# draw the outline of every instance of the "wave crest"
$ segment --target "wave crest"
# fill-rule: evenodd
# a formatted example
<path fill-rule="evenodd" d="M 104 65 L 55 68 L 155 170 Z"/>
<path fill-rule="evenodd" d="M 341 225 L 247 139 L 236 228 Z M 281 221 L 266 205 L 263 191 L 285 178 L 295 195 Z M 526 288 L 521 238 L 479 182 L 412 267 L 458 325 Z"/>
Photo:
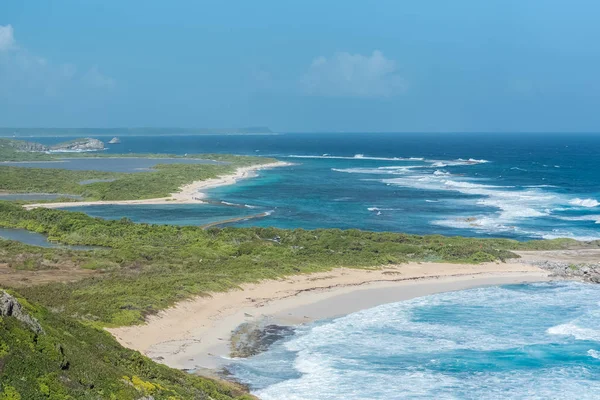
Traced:
<path fill-rule="evenodd" d="M 593 329 L 580 327 L 572 323 L 563 324 L 555 326 L 548 328 L 547 333 L 551 335 L 571 336 L 578 340 L 595 341 L 600 341 L 600 331 Z"/>
<path fill-rule="evenodd" d="M 583 199 L 579 198 L 575 198 L 568 203 L 575 206 L 577 206 L 589 208 L 593 208 L 599 206 L 600 204 L 597 200 L 591 198 Z"/>

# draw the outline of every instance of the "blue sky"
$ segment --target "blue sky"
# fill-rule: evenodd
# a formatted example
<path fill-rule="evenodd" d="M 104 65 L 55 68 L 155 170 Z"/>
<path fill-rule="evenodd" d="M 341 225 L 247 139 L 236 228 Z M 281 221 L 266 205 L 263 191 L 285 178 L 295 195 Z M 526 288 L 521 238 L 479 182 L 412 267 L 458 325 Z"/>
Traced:
<path fill-rule="evenodd" d="M 267 125 L 278 131 L 600 131 L 600 3 L 596 0 L 485 0 L 262 1 L 47 0 L 1 0 L 0 5 L 0 126 L 31 127 L 231 127 Z"/>

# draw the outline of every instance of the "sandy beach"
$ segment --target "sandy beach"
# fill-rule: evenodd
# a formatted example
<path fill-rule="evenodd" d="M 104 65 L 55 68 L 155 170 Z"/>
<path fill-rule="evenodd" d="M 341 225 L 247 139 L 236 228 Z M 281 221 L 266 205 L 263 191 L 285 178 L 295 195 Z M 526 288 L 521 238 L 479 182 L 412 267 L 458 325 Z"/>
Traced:
<path fill-rule="evenodd" d="M 172 193 L 170 197 L 150 199 L 138 200 L 108 201 L 65 202 L 28 204 L 23 206 L 25 209 L 44 208 L 56 208 L 86 206 L 105 205 L 149 205 L 172 204 L 194 204 L 203 203 L 203 199 L 207 195 L 201 191 L 217 187 L 231 185 L 241 180 L 251 178 L 257 176 L 257 171 L 267 169 L 293 165 L 285 162 L 271 163 L 238 168 L 233 174 L 211 179 L 193 182 L 180 188 L 179 192 Z"/>
<path fill-rule="evenodd" d="M 231 332 L 242 323 L 264 321 L 284 325 L 295 325 L 326 318 L 332 318 L 383 304 L 436 293 L 483 286 L 548 280 L 548 273 L 536 267 L 517 263 L 490 263 L 478 265 L 439 263 L 412 263 L 369 270 L 342 268 L 316 274 L 293 276 L 285 279 L 242 285 L 239 290 L 222 293 L 215 293 L 180 303 L 149 318 L 145 325 L 108 329 L 122 345 L 139 351 L 154 359 L 171 367 L 182 369 L 215 369 L 227 362 Z"/>

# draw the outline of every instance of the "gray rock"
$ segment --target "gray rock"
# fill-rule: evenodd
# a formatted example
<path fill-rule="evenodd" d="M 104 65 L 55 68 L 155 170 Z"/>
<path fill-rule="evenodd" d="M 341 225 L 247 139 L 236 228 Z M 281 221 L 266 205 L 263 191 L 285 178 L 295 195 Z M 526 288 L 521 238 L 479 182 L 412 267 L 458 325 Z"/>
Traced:
<path fill-rule="evenodd" d="M 522 263 L 535 266 L 551 272 L 551 276 L 568 279 L 577 279 L 593 283 L 600 283 L 600 265 L 581 263 L 583 264 L 571 264 L 559 261 L 543 260 L 518 260 Z"/>
<path fill-rule="evenodd" d="M 10 147 L 20 152 L 44 152 L 49 150 L 49 147 L 46 146 L 39 143 L 17 140 L 4 140 L 0 143 L 0 147 L 5 146 Z"/>
<path fill-rule="evenodd" d="M 37 320 L 26 312 L 16 298 L 5 292 L 1 290 L 0 295 L 0 317 L 13 317 L 20 321 L 29 327 L 33 332 L 38 333 L 44 333 L 43 329 Z"/>
<path fill-rule="evenodd" d="M 273 324 L 269 324 L 264 321 L 244 323 L 237 327 L 232 334 L 230 345 L 231 357 L 246 358 L 264 352 L 274 343 L 294 333 L 294 328 L 288 326 L 284 326 Z"/>
<path fill-rule="evenodd" d="M 68 142 L 59 144 L 51 147 L 50 150 L 55 151 L 89 151 L 102 150 L 106 148 L 103 142 L 99 140 L 91 138 L 84 138 L 82 139 L 78 139 Z"/>

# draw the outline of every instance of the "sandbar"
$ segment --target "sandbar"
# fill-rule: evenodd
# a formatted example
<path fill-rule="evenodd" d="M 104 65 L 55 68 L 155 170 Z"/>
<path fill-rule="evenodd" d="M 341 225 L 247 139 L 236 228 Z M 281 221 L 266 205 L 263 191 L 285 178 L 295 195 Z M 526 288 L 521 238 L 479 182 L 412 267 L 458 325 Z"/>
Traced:
<path fill-rule="evenodd" d="M 285 162 L 275 162 L 264 164 L 237 168 L 234 173 L 211 179 L 193 182 L 187 185 L 182 186 L 178 192 L 172 193 L 169 197 L 138 200 L 106 201 L 61 202 L 28 204 L 23 206 L 25 209 L 44 208 L 60 208 L 105 205 L 151 205 L 174 204 L 202 204 L 207 194 L 201 191 L 223 186 L 231 185 L 241 180 L 257 176 L 257 171 L 267 169 L 293 165 Z"/>

